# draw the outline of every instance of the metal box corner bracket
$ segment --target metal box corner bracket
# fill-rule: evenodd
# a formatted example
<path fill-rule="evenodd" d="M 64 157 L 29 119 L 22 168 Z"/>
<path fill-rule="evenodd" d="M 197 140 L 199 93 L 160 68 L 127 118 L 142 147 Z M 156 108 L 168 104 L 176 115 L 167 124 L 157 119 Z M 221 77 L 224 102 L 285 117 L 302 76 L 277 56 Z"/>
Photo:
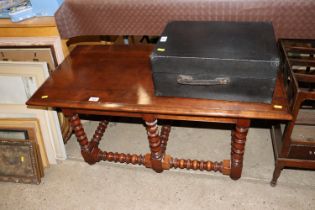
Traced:
<path fill-rule="evenodd" d="M 278 69 L 280 64 L 280 60 L 273 29 L 272 24 L 268 22 L 223 22 L 201 21 L 175 21 L 169 23 L 166 27 L 160 39 L 151 55 L 151 60 L 155 93 L 158 96 L 168 96 L 198 98 L 214 99 L 232 101 L 271 103 L 273 93 Z"/>

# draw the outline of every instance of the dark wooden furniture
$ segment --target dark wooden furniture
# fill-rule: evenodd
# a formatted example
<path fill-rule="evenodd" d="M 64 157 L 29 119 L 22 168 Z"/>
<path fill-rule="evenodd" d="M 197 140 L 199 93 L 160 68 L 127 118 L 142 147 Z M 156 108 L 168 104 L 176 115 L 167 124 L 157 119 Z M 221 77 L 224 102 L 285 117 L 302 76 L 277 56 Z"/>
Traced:
<path fill-rule="evenodd" d="M 172 168 L 183 168 L 196 170 L 219 171 L 235 180 L 241 178 L 246 137 L 250 124 L 251 119 L 291 120 L 291 116 L 288 112 L 286 94 L 285 96 L 280 75 L 277 81 L 272 104 L 231 102 L 215 100 L 168 97 L 158 97 L 154 95 L 149 55 L 153 48 L 147 45 L 121 46 L 114 45 L 110 46 L 93 46 L 77 46 L 45 83 L 40 87 L 26 104 L 34 106 L 44 106 L 60 108 L 66 116 L 70 116 L 72 126 L 81 148 L 81 152 L 86 162 L 92 164 L 102 160 L 143 165 L 153 169 L 157 172 Z M 232 132 L 231 160 L 224 160 L 219 162 L 173 158 L 165 152 L 171 125 L 164 125 L 159 133 L 157 123 L 157 119 L 196 121 L 227 123 L 235 124 L 235 128 Z M 89 141 L 80 122 L 79 114 L 95 115 L 108 116 L 118 116 L 142 118 L 145 122 L 150 150 L 147 155 L 140 155 L 109 152 L 100 150 L 98 145 L 109 121 L 101 121 L 91 140 Z"/>
<path fill-rule="evenodd" d="M 294 128 L 298 125 L 315 125 L 315 61 L 314 57 L 315 51 L 315 40 L 292 40 L 280 40 L 280 46 L 283 54 L 285 78 L 285 88 L 288 93 L 289 104 L 289 108 L 293 115 L 293 120 L 287 123 L 283 132 L 282 133 L 280 125 L 273 126 L 271 132 L 273 141 L 276 163 L 276 164 L 271 185 L 275 186 L 280 175 L 281 171 L 284 167 L 295 167 L 300 168 L 315 169 L 315 129 L 311 139 L 299 139 L 293 137 L 292 135 Z"/>

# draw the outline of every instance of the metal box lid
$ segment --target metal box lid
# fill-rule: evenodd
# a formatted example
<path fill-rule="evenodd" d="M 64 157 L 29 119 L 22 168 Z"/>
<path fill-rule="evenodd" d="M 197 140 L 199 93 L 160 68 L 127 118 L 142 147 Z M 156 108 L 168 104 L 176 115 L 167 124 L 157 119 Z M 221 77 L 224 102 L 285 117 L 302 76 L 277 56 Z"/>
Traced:
<path fill-rule="evenodd" d="M 175 21 L 169 23 L 162 34 L 160 39 L 153 51 L 150 58 L 154 60 L 157 57 L 171 57 L 194 58 L 234 61 L 236 60 L 243 61 L 274 62 L 273 66 L 278 66 L 280 62 L 272 23 L 268 22 L 231 22 L 209 21 Z"/>

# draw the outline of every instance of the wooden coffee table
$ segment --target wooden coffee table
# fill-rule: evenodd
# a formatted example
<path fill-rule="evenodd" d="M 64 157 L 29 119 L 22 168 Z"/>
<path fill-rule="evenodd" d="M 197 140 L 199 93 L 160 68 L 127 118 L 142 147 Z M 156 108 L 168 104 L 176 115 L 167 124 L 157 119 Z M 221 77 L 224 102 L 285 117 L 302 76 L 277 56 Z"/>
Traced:
<path fill-rule="evenodd" d="M 169 97 L 158 97 L 154 95 L 154 91 L 149 56 L 152 50 L 152 46 L 145 45 L 123 46 L 97 46 L 77 46 L 51 76 L 36 92 L 28 101 L 26 105 L 60 108 L 65 115 L 69 117 L 74 131 L 81 148 L 81 152 L 86 162 L 93 164 L 102 160 L 143 165 L 159 172 L 167 169 L 174 168 L 214 171 L 219 171 L 235 180 L 241 177 L 246 138 L 251 119 L 291 120 L 292 116 L 287 111 L 287 99 L 282 84 L 280 75 L 277 81 L 272 104 L 266 104 L 222 101 L 216 100 Z M 224 123 L 234 123 L 236 128 L 232 130 L 231 159 L 219 162 L 173 158 L 165 152 L 171 125 L 163 125 L 159 133 L 157 123 L 157 119 L 196 121 Z M 106 120 L 101 121 L 90 141 L 86 135 L 79 118 L 79 114 L 96 115 L 107 116 L 118 116 L 142 118 L 145 122 L 149 145 L 150 153 L 143 155 L 135 155 L 109 152 L 100 150 L 98 146 L 102 136 L 108 124 Z"/>

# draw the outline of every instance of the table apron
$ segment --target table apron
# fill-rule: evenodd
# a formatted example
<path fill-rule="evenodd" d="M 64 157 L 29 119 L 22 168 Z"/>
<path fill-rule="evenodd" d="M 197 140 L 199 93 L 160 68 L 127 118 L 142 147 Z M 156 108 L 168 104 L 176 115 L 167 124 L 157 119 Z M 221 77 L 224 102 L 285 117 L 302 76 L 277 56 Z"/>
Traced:
<path fill-rule="evenodd" d="M 81 109 L 74 109 L 62 108 L 62 112 L 63 112 L 65 116 L 70 117 L 74 115 L 72 114 L 80 114 L 95 115 L 110 116 L 129 117 L 142 118 L 146 115 L 154 115 L 156 119 L 165 120 L 174 120 L 193 121 L 206 122 L 221 123 L 236 124 L 238 118 L 228 117 L 216 117 L 188 115 L 173 115 L 169 114 L 147 113 L 128 112 L 110 111 L 89 110 Z"/>

